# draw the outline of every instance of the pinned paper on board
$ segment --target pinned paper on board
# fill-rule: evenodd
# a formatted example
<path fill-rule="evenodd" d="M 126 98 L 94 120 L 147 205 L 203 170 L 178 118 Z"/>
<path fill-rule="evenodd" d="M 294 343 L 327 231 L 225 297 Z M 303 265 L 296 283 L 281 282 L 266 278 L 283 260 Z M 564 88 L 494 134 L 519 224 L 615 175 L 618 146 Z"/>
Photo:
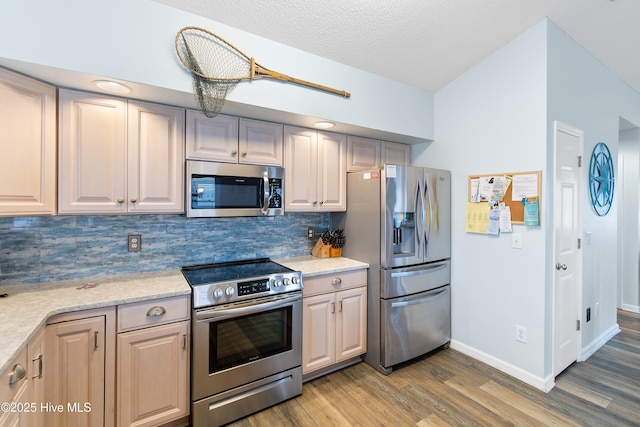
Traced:
<path fill-rule="evenodd" d="M 499 231 L 504 232 L 512 232 L 512 224 L 518 224 L 536 226 L 540 226 L 541 182 L 541 171 L 530 171 L 528 172 L 503 173 L 476 175 L 469 176 L 468 185 L 468 203 L 481 205 L 485 205 L 499 211 Z M 527 200 L 527 204 L 522 203 L 523 198 Z"/>

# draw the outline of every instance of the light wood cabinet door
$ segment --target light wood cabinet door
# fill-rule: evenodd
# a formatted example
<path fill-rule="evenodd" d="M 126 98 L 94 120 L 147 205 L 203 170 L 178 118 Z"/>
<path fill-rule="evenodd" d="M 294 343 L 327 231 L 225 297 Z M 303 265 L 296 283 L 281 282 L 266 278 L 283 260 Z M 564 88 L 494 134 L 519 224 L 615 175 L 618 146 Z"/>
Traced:
<path fill-rule="evenodd" d="M 238 118 L 221 114 L 213 118 L 208 118 L 200 112 L 195 110 L 186 110 L 186 158 L 189 159 L 214 161 L 219 162 L 234 163 L 238 163 Z"/>
<path fill-rule="evenodd" d="M 155 426 L 187 416 L 189 412 L 189 363 L 189 321 L 183 321 L 119 334 L 117 340 L 118 345 L 117 368 L 117 388 L 118 426 Z"/>
<path fill-rule="evenodd" d="M 54 87 L 0 68 L 0 127 L 2 134 L 0 141 L 0 216 L 56 214 L 56 91 Z"/>
<path fill-rule="evenodd" d="M 346 136 L 341 134 L 318 132 L 318 198 L 318 210 L 329 212 L 342 211 L 346 210 Z"/>
<path fill-rule="evenodd" d="M 284 130 L 285 146 L 285 211 L 299 212 L 338 211 L 346 209 L 346 135 L 315 131 L 309 129 L 285 126 Z"/>
<path fill-rule="evenodd" d="M 239 163 L 262 165 L 283 166 L 283 125 L 280 124 L 240 118 L 239 123 L 239 138 L 238 149 L 239 155 L 238 159 Z"/>
<path fill-rule="evenodd" d="M 47 350 L 47 357 L 45 361 L 46 389 L 46 402 L 56 406 L 59 410 L 45 413 L 47 426 L 103 426 L 105 422 L 105 357 L 106 353 L 105 320 L 104 316 L 98 316 L 53 324 L 46 327 L 45 345 Z"/>
<path fill-rule="evenodd" d="M 410 165 L 411 161 L 411 154 L 410 145 L 406 144 L 396 143 L 383 141 L 382 146 L 382 163 L 385 164 Z"/>
<path fill-rule="evenodd" d="M 352 136 L 348 136 L 347 145 L 347 172 L 355 171 L 368 170 L 378 168 L 382 164 L 381 155 L 382 149 L 382 145 L 381 141 L 367 138 Z"/>
<path fill-rule="evenodd" d="M 303 359 L 302 363 L 303 375 L 321 368 L 332 365 L 335 361 L 335 292 L 306 298 L 303 298 Z"/>
<path fill-rule="evenodd" d="M 126 197 L 127 117 L 127 104 L 125 100 L 68 90 L 59 90 L 59 212 L 64 214 L 69 213 L 124 213 L 127 209 Z"/>
<path fill-rule="evenodd" d="M 28 402 L 35 403 L 37 410 L 32 412 L 25 413 L 25 426 L 42 427 L 46 425 L 44 417 L 45 412 L 40 410 L 41 403 L 46 402 L 45 387 L 44 358 L 45 360 L 45 328 L 42 328 L 28 344 L 27 363 L 29 363 L 29 379 Z"/>
<path fill-rule="evenodd" d="M 128 156 L 127 160 L 128 170 L 128 190 L 127 211 L 135 213 L 184 213 L 184 113 L 184 109 L 140 102 L 128 102 Z"/>
<path fill-rule="evenodd" d="M 318 201 L 317 192 L 318 173 L 317 150 L 318 139 L 316 131 L 293 127 L 285 127 L 285 211 L 308 212 L 313 212 L 317 210 Z"/>
<path fill-rule="evenodd" d="M 336 332 L 336 362 L 338 362 L 358 356 L 366 352 L 366 331 L 367 287 L 358 288 L 341 291 L 336 294 L 337 315 Z"/>

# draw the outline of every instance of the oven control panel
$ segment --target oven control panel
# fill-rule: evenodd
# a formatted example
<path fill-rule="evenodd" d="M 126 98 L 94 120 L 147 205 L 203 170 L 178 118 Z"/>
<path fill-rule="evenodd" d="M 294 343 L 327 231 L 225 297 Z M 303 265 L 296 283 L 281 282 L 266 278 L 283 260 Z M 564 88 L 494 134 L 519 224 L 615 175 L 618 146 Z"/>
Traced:
<path fill-rule="evenodd" d="M 237 286 L 238 288 L 238 296 L 250 295 L 264 292 L 269 290 L 269 279 L 262 279 L 258 280 L 243 282 L 238 282 Z"/>

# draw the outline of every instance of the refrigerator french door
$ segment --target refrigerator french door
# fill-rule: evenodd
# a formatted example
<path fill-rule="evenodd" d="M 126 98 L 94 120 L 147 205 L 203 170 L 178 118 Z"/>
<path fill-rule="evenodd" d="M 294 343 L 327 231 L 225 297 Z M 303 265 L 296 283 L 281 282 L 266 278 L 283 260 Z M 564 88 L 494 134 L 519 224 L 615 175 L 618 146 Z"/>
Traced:
<path fill-rule="evenodd" d="M 368 263 L 368 302 L 367 351 L 364 360 L 384 374 L 392 372 L 392 366 L 448 344 L 450 340 L 450 202 L 450 173 L 444 170 L 400 165 L 384 165 L 381 169 L 347 173 L 347 212 L 331 214 L 332 228 L 344 228 L 347 240 L 342 252 L 344 256 Z M 427 301 L 425 293 L 441 287 L 447 289 Z M 386 351 L 391 347 L 402 349 L 411 348 L 392 355 Z"/>

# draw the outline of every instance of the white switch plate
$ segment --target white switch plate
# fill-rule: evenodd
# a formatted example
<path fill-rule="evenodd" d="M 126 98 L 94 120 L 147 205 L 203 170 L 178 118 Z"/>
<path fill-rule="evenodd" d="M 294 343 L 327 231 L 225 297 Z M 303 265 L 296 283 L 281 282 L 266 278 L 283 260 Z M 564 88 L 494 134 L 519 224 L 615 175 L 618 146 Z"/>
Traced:
<path fill-rule="evenodd" d="M 522 249 L 522 235 L 519 233 L 513 233 L 512 236 L 512 248 L 518 249 Z"/>

